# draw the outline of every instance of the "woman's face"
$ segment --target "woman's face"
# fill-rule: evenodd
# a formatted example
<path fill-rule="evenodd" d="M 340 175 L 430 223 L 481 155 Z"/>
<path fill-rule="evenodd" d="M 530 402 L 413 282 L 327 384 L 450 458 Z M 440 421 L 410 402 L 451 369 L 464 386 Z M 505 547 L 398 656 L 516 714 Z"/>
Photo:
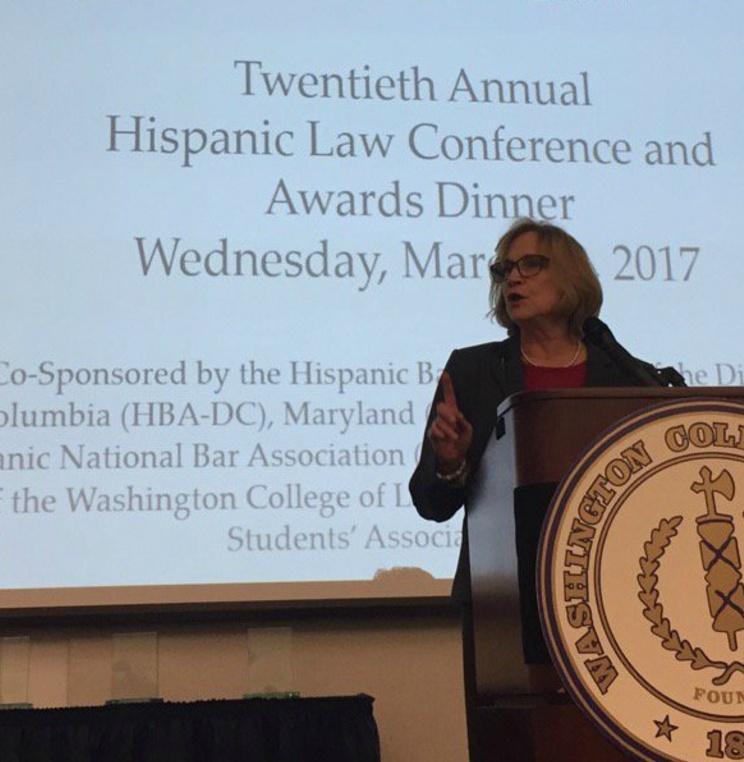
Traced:
<path fill-rule="evenodd" d="M 513 267 L 503 284 L 502 289 L 508 314 L 513 322 L 521 328 L 540 325 L 548 327 L 552 325 L 565 324 L 566 318 L 562 305 L 562 292 L 556 280 L 555 268 L 552 262 L 548 262 L 547 266 L 528 277 L 523 276 L 517 267 Z M 537 232 L 531 231 L 520 235 L 512 242 L 505 260 L 515 262 L 528 255 L 541 255 Z"/>

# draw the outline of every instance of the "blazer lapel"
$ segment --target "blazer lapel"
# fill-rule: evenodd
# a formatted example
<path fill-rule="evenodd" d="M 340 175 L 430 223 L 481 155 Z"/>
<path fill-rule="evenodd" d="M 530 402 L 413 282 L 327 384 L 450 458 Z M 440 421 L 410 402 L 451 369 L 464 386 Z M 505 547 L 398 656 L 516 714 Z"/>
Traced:
<path fill-rule="evenodd" d="M 521 347 L 518 334 L 510 337 L 507 348 L 505 382 L 505 397 L 523 390 L 524 388 L 523 368 L 521 354 Z"/>
<path fill-rule="evenodd" d="M 596 347 L 587 343 L 587 373 L 586 386 L 590 387 L 615 386 L 621 386 L 625 384 L 618 370 L 612 361 L 606 354 Z"/>
<path fill-rule="evenodd" d="M 509 396 L 522 390 L 524 386 L 519 339 L 518 336 L 511 336 L 504 342 L 494 347 L 491 363 L 491 373 L 494 384 L 500 391 L 500 401 Z"/>

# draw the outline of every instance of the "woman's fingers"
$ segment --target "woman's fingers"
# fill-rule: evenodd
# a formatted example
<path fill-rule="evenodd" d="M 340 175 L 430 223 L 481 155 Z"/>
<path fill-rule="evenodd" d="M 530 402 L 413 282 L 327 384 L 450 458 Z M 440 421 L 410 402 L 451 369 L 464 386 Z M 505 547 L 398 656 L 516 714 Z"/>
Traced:
<path fill-rule="evenodd" d="M 440 379 L 442 397 L 436 406 L 436 415 L 428 430 L 428 436 L 439 462 L 459 465 L 466 456 L 472 437 L 472 427 L 458 408 L 454 387 L 451 378 L 445 370 Z"/>
<path fill-rule="evenodd" d="M 445 421 L 438 418 L 434 420 L 430 429 L 430 433 L 437 439 L 441 441 L 448 440 L 453 443 L 456 443 L 460 438 L 459 432 Z"/>
<path fill-rule="evenodd" d="M 438 418 L 445 421 L 453 427 L 457 425 L 459 418 L 462 418 L 460 411 L 444 402 L 439 402 L 436 409 Z"/>
<path fill-rule="evenodd" d="M 471 430 L 471 426 L 462 413 L 457 409 L 452 408 L 444 402 L 440 402 L 437 406 L 437 416 L 436 420 L 444 421 L 450 427 L 461 434 L 467 433 Z"/>
<path fill-rule="evenodd" d="M 441 431 L 436 425 L 432 425 L 428 433 L 429 439 L 434 452 L 437 463 L 445 468 L 453 468 L 458 466 L 462 461 L 465 455 L 461 445 L 457 440 L 453 440 Z"/>
<path fill-rule="evenodd" d="M 440 383 L 442 388 L 444 401 L 445 404 L 457 410 L 457 402 L 455 393 L 451 378 L 447 370 L 443 371 L 440 379 Z"/>

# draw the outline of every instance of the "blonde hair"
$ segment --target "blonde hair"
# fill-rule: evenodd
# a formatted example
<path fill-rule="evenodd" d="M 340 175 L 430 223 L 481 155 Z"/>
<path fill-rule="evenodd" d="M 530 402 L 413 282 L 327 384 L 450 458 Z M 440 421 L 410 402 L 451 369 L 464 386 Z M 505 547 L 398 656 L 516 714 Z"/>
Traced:
<path fill-rule="evenodd" d="M 506 260 L 511 245 L 521 234 L 533 232 L 537 234 L 540 254 L 549 257 L 556 281 L 562 293 L 562 302 L 568 322 L 569 333 L 580 338 L 583 333 L 583 323 L 589 317 L 598 315 L 603 299 L 601 286 L 595 271 L 584 248 L 569 234 L 557 226 L 527 218 L 523 218 L 516 221 L 498 241 L 491 264 Z M 510 335 L 515 332 L 516 326 L 508 314 L 501 284 L 496 282 L 491 274 L 489 315 L 508 330 Z"/>

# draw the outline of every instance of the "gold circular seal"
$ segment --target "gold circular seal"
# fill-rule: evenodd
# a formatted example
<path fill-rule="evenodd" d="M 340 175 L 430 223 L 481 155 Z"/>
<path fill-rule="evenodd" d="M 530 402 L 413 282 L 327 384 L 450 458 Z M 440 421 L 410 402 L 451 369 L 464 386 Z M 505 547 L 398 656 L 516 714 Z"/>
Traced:
<path fill-rule="evenodd" d="M 651 407 L 618 423 L 588 449 L 558 487 L 546 517 L 539 551 L 538 596 L 544 633 L 556 667 L 574 700 L 602 731 L 625 750 L 642 760 L 744 760 L 744 405 L 732 402 L 693 399 Z"/>

